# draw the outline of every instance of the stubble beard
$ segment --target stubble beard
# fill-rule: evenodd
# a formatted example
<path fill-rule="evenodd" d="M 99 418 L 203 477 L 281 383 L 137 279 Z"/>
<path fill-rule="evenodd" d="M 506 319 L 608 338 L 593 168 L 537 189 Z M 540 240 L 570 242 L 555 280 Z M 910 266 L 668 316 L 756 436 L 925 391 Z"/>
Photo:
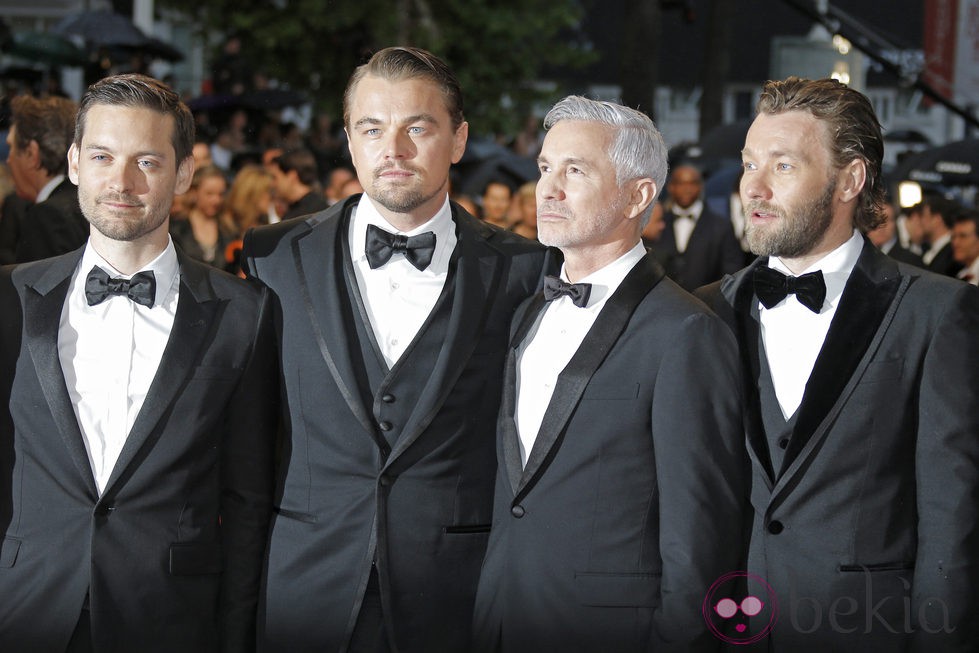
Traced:
<path fill-rule="evenodd" d="M 372 189 L 367 193 L 371 199 L 384 208 L 394 213 L 405 214 L 411 213 L 437 196 L 445 190 L 447 180 L 440 185 L 434 192 L 426 194 L 421 190 L 420 185 L 414 178 L 410 186 L 383 186 L 378 184 L 383 172 L 391 168 L 387 167 L 375 169 L 373 175 L 374 184 Z M 402 167 L 403 169 L 418 173 L 414 168 Z"/>
<path fill-rule="evenodd" d="M 103 195 L 92 200 L 79 189 L 79 201 L 83 214 L 91 225 L 101 234 L 111 240 L 123 242 L 132 242 L 159 228 L 169 216 L 168 211 L 160 210 L 145 212 L 146 206 L 135 198 L 124 196 L 113 196 Z M 103 207 L 102 204 L 111 201 L 118 201 L 137 205 L 142 211 L 135 217 L 124 217 L 120 215 L 110 215 L 112 211 Z"/>
<path fill-rule="evenodd" d="M 836 180 L 832 179 L 827 185 L 822 195 L 806 201 L 789 214 L 786 210 L 760 200 L 750 201 L 743 209 L 745 220 L 745 237 L 750 250 L 755 254 L 761 256 L 776 256 L 782 258 L 794 258 L 806 255 L 815 248 L 824 236 L 832 222 L 832 205 L 836 187 Z M 757 211 L 775 214 L 779 217 L 775 224 L 760 226 L 754 225 L 751 221 L 751 214 Z"/>

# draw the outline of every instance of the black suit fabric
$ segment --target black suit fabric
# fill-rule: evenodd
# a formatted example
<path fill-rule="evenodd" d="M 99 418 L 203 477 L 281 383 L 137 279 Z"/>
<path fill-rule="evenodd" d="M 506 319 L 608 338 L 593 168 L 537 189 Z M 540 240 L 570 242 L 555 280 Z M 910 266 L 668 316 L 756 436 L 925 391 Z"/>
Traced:
<path fill-rule="evenodd" d="M 0 389 L 4 408 L 0 415 L 0 649 L 12 653 L 64 653 L 85 605 L 89 610 L 93 649 L 100 653 L 254 651 L 256 613 L 262 560 L 271 509 L 273 440 L 275 421 L 275 362 L 270 310 L 265 291 L 190 260 L 178 252 L 181 284 L 173 328 L 158 370 L 103 493 L 99 495 L 58 357 L 59 322 L 70 281 L 82 250 L 71 254 L 0 270 Z"/>
<path fill-rule="evenodd" d="M 499 419 L 498 470 L 493 528 L 477 595 L 474 650 L 513 653 L 548 651 L 591 653 L 605 651 L 714 650 L 720 642 L 710 634 L 700 608 L 709 586 L 723 574 L 741 568 L 748 492 L 748 462 L 743 440 L 739 365 L 735 341 L 723 323 L 704 306 L 664 276 L 661 268 L 647 253 L 608 300 L 574 356 L 560 374 L 526 465 L 522 467 L 515 421 L 517 351 L 546 304 L 540 294 L 519 309 L 507 362 L 503 405 Z"/>
<path fill-rule="evenodd" d="M 314 191 L 310 191 L 294 203 L 290 204 L 283 216 L 280 218 L 284 221 L 314 214 L 327 209 L 328 205 L 326 200 L 322 193 Z"/>
<path fill-rule="evenodd" d="M 372 573 L 376 574 L 386 637 L 393 651 L 467 651 L 476 585 L 490 527 L 495 466 L 495 419 L 499 406 L 508 324 L 517 305 L 540 286 L 546 251 L 539 245 L 481 222 L 452 205 L 458 240 L 444 294 L 409 348 L 389 371 L 383 368 L 358 292 L 346 247 L 350 215 L 359 200 L 358 195 L 313 216 L 253 230 L 245 236 L 244 269 L 271 289 L 277 301 L 277 332 L 288 408 L 260 619 L 260 648 L 265 651 L 346 651 Z"/>
<path fill-rule="evenodd" d="M 670 210 L 664 214 L 665 227 L 658 240 L 653 243 L 652 250 L 670 278 L 687 291 L 691 291 L 703 285 L 719 280 L 725 275 L 735 272 L 744 265 L 745 256 L 735 236 L 730 220 L 708 210 L 705 206 L 696 222 L 684 252 L 678 251 L 675 235 L 674 224 L 679 218 Z"/>
<path fill-rule="evenodd" d="M 77 187 L 66 178 L 56 186 L 45 201 L 28 206 L 21 215 L 20 225 L 15 256 L 18 263 L 33 261 L 68 253 L 77 249 L 87 241 L 90 228 L 89 224 L 82 213 L 78 202 Z"/>
<path fill-rule="evenodd" d="M 946 243 L 936 254 L 929 264 L 926 266 L 928 270 L 941 275 L 955 277 L 962 268 L 960 264 L 955 261 L 951 243 Z"/>
<path fill-rule="evenodd" d="M 979 532 L 976 526 L 979 503 L 979 366 L 979 290 L 963 283 L 893 261 L 865 240 L 809 379 L 781 465 L 773 465 L 760 411 L 758 380 L 763 355 L 751 278 L 756 264 L 699 293 L 732 326 L 739 340 L 748 389 L 747 434 L 753 466 L 752 500 L 755 516 L 747 570 L 766 579 L 779 598 L 780 617 L 763 645 L 772 651 L 970 651 L 979 643 Z"/>

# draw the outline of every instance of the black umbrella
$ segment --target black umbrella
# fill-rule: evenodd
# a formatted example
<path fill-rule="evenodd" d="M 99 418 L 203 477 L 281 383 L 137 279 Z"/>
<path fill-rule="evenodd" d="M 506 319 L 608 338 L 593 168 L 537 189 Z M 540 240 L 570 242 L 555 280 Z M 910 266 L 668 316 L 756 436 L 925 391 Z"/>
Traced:
<path fill-rule="evenodd" d="M 910 180 L 930 184 L 935 184 L 948 187 L 963 186 L 979 186 L 979 139 L 971 138 L 928 149 L 909 155 L 899 163 L 889 177 L 897 181 Z"/>
<path fill-rule="evenodd" d="M 137 47 L 147 44 L 148 38 L 130 19 L 109 10 L 93 10 L 78 13 L 66 17 L 52 28 L 53 33 L 64 36 L 79 36 L 87 43 L 99 46 L 120 46 Z"/>
<path fill-rule="evenodd" d="M 44 32 L 29 31 L 13 35 L 12 41 L 6 51 L 8 55 L 24 60 L 44 64 L 62 66 L 81 66 L 87 62 L 87 53 L 67 39 L 56 34 Z"/>

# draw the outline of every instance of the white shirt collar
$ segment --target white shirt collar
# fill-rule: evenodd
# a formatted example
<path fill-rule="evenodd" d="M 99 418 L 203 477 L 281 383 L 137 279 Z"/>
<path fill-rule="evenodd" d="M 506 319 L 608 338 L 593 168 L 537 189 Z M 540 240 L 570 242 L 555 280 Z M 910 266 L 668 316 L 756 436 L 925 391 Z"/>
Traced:
<path fill-rule="evenodd" d="M 859 231 L 854 229 L 850 239 L 814 263 L 797 275 L 791 271 L 778 257 L 773 256 L 769 258 L 769 267 L 791 276 L 800 276 L 817 270 L 822 271 L 826 288 L 826 296 L 823 307 L 824 311 L 827 306 L 836 306 L 842 294 L 848 279 L 859 257 L 863 247 L 863 238 Z"/>
<path fill-rule="evenodd" d="M 57 186 L 65 179 L 65 175 L 59 174 L 50 179 L 39 191 L 35 200 L 35 203 L 40 203 L 46 200 Z"/>
<path fill-rule="evenodd" d="M 163 304 L 173 286 L 179 278 L 179 266 L 175 248 L 172 240 L 168 235 L 168 243 L 165 249 L 154 259 L 136 272 L 153 271 L 156 282 L 156 293 L 153 308 L 157 308 Z M 94 265 L 101 268 L 112 277 L 130 279 L 133 275 L 124 274 L 117 270 L 96 252 L 89 241 L 86 245 L 79 267 L 79 273 L 87 275 Z"/>
<path fill-rule="evenodd" d="M 577 283 L 588 283 L 592 286 L 586 309 L 592 309 L 597 305 L 604 302 L 617 288 L 632 269 L 647 253 L 640 239 L 634 247 L 614 261 L 581 279 Z M 559 276 L 565 283 L 569 281 L 563 264 Z M 562 296 L 561 300 L 571 300 Z"/>
<path fill-rule="evenodd" d="M 455 224 L 452 219 L 451 208 L 447 194 L 441 207 L 430 220 L 410 231 L 404 232 L 397 229 L 380 214 L 375 204 L 366 193 L 361 195 L 361 199 L 355 209 L 351 222 L 350 244 L 351 248 L 351 257 L 353 261 L 366 260 L 366 233 L 368 225 L 373 225 L 388 232 L 408 236 L 414 236 L 431 230 L 436 235 L 436 247 L 430 267 L 434 270 L 447 269 L 448 260 L 455 245 Z"/>

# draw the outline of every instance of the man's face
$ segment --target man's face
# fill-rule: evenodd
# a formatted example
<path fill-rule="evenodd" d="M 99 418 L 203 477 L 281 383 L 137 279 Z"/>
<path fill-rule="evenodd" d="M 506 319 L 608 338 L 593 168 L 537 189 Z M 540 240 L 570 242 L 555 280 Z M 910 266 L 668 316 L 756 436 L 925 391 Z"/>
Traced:
<path fill-rule="evenodd" d="M 17 193 L 20 197 L 32 202 L 37 198 L 31 187 L 29 182 L 30 170 L 37 168 L 31 157 L 30 152 L 25 149 L 18 149 L 16 142 L 16 123 L 9 128 L 6 140 L 9 151 L 6 162 L 11 173 Z"/>
<path fill-rule="evenodd" d="M 626 218 L 625 209 L 627 201 L 616 180 L 615 170 L 608 153 L 612 135 L 610 128 L 596 122 L 563 120 L 555 124 L 546 134 L 538 161 L 541 177 L 536 187 L 538 211 L 538 240 L 547 245 L 557 247 L 565 251 L 600 246 L 636 237 L 637 222 Z"/>
<path fill-rule="evenodd" d="M 454 129 L 442 92 L 436 84 L 428 80 L 414 79 L 392 81 L 368 75 L 357 84 L 352 95 L 347 130 L 350 153 L 360 181 L 367 195 L 381 207 L 386 217 L 417 225 L 429 220 L 441 206 L 446 195 L 450 165 L 462 158 L 468 134 L 468 125 L 464 123 Z"/>
<path fill-rule="evenodd" d="M 688 166 L 682 166 L 675 169 L 667 186 L 669 196 L 676 205 L 684 209 L 688 208 L 700 197 L 702 189 L 702 181 L 701 176 L 697 170 Z"/>
<path fill-rule="evenodd" d="M 979 235 L 977 235 L 974 221 L 969 220 L 955 223 L 953 227 L 951 242 L 954 260 L 962 265 L 967 266 L 971 265 L 979 255 Z"/>
<path fill-rule="evenodd" d="M 506 185 L 498 183 L 492 183 L 487 186 L 483 196 L 484 219 L 493 222 L 500 222 L 505 220 L 505 217 L 510 205 L 511 197 L 510 189 Z"/>
<path fill-rule="evenodd" d="M 923 209 L 919 208 L 909 213 L 906 217 L 904 224 L 907 231 L 909 242 L 916 244 L 922 244 L 925 238 L 923 219 Z"/>
<path fill-rule="evenodd" d="M 288 200 L 291 196 L 293 187 L 292 178 L 289 173 L 283 172 L 279 165 L 273 163 L 267 167 L 273 176 L 273 187 L 277 196 Z"/>
<path fill-rule="evenodd" d="M 69 150 L 69 177 L 78 187 L 79 202 L 83 213 L 99 235 L 118 241 L 133 241 L 160 238 L 167 231 L 169 210 L 175 194 L 187 192 L 193 171 L 193 158 L 177 162 L 171 139 L 174 127 L 173 118 L 149 109 L 97 104 L 88 109 L 81 146 L 73 144 Z"/>
<path fill-rule="evenodd" d="M 813 251 L 823 239 L 833 220 L 836 183 L 824 124 L 806 111 L 791 111 L 775 115 L 761 114 L 756 118 L 748 132 L 743 153 L 744 174 L 739 185 L 746 223 L 745 232 L 750 249 L 756 254 L 793 258 L 803 256 Z"/>
<path fill-rule="evenodd" d="M 882 208 L 884 220 L 879 226 L 867 233 L 868 237 L 875 246 L 881 247 L 891 240 L 894 236 L 896 231 L 895 215 L 896 211 L 893 205 L 889 203 L 885 203 Z"/>

